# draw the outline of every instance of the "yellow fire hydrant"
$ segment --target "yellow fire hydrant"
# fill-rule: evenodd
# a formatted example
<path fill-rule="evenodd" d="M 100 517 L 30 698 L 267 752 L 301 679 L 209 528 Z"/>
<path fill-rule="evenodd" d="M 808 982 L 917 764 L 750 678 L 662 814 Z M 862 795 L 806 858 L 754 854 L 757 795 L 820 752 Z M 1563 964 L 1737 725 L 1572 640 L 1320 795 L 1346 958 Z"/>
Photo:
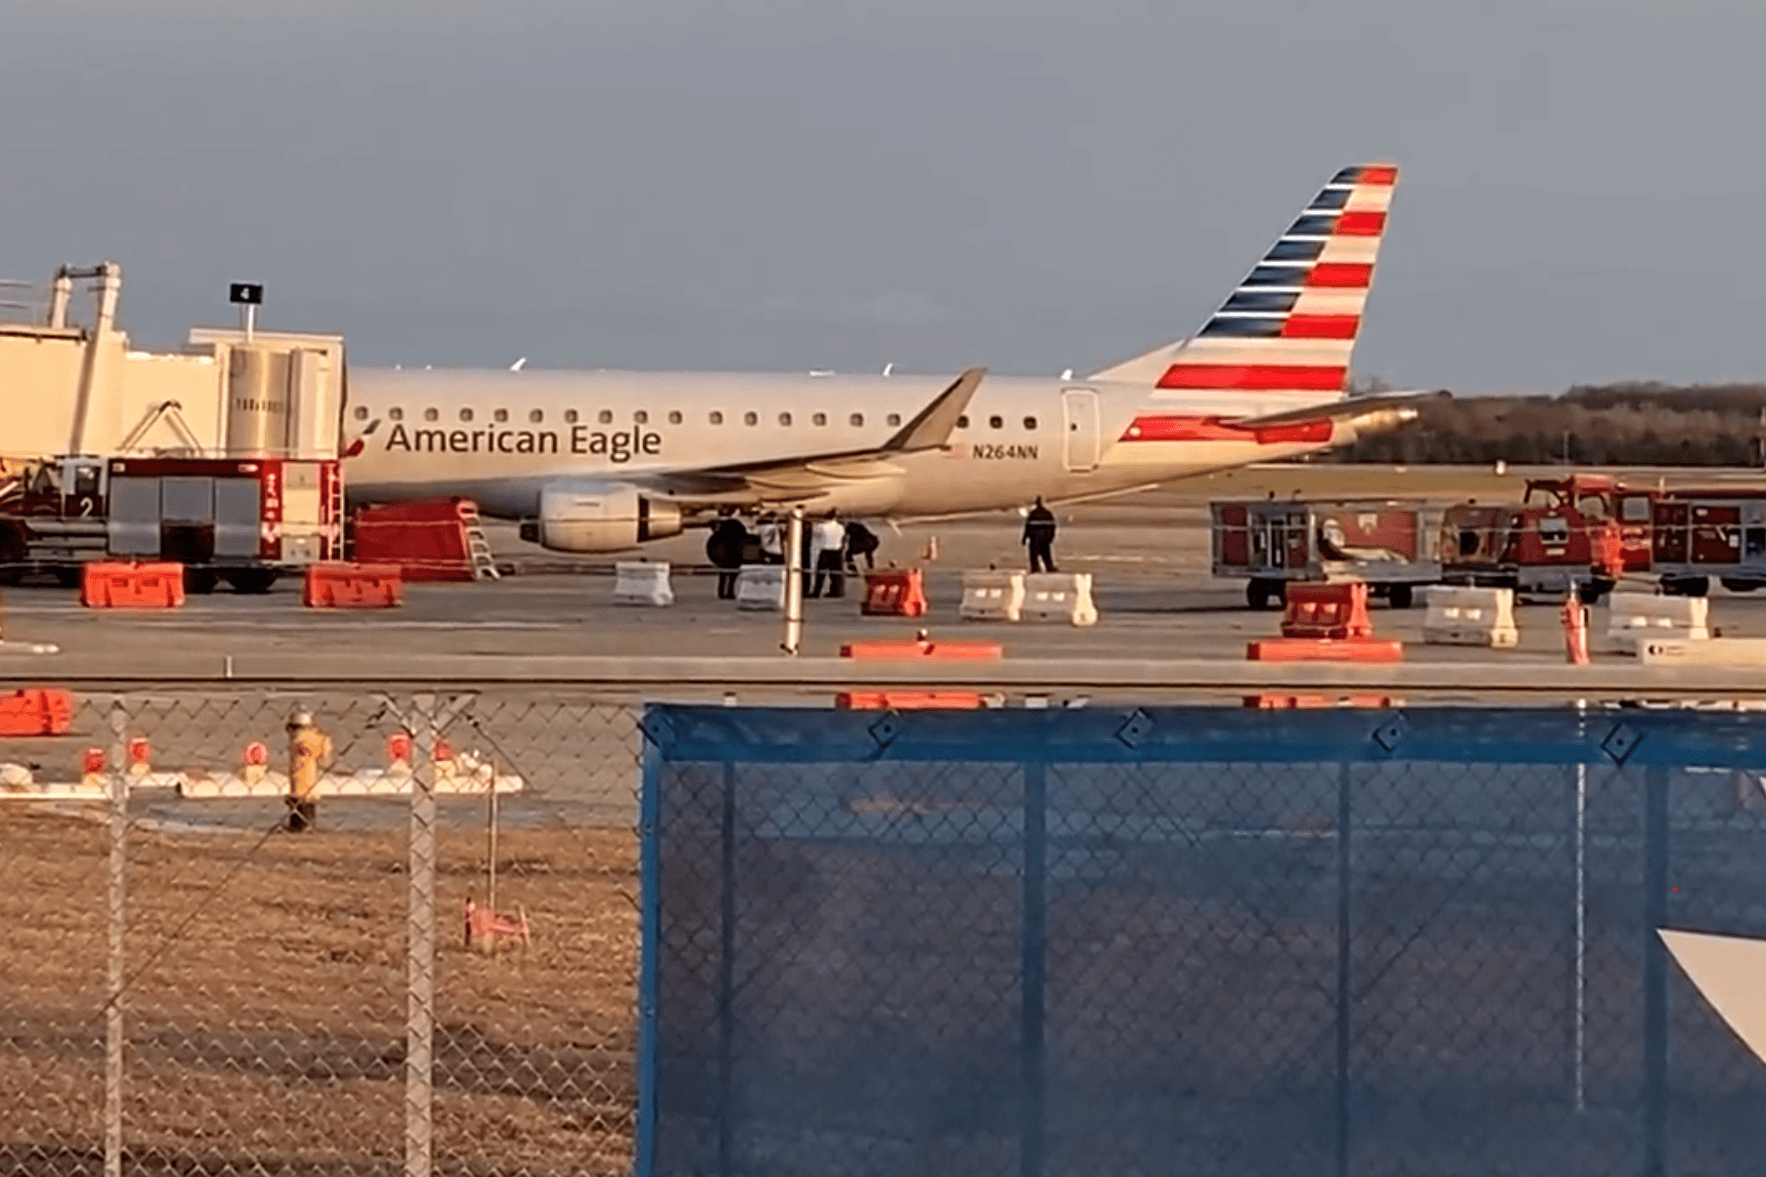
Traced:
<path fill-rule="evenodd" d="M 289 790 L 286 800 L 289 811 L 287 828 L 291 833 L 310 831 L 316 827 L 319 783 L 322 772 L 333 756 L 332 740 L 318 729 L 310 712 L 298 708 L 290 717 L 286 726 L 289 742 Z"/>

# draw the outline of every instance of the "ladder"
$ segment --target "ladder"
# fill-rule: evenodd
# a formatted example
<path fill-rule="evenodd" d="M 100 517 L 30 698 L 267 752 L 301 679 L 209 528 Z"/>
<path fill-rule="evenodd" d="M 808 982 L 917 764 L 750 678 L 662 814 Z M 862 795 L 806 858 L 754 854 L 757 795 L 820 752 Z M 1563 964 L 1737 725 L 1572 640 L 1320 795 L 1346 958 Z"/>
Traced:
<path fill-rule="evenodd" d="M 458 506 L 466 546 L 468 563 L 474 580 L 496 580 L 501 578 L 497 568 L 475 504 L 470 501 L 463 501 Z"/>

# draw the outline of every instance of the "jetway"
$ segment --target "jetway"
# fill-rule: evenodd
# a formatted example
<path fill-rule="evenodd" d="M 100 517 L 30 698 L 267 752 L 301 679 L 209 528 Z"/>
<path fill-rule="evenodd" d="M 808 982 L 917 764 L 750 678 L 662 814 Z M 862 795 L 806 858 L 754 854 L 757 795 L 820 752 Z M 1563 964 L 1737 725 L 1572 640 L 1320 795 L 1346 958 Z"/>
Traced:
<path fill-rule="evenodd" d="M 337 457 L 345 367 L 343 336 L 258 330 L 252 325 L 192 328 L 181 351 L 137 351 L 117 324 L 123 278 L 121 265 L 108 261 L 90 267 L 59 267 L 43 297 L 9 283 L 5 308 L 12 318 L 0 320 L 0 385 L 9 409 L 0 423 L 0 456 L 31 458 L 76 454 L 321 460 Z M 86 318 L 79 317 L 81 288 L 91 296 Z"/>

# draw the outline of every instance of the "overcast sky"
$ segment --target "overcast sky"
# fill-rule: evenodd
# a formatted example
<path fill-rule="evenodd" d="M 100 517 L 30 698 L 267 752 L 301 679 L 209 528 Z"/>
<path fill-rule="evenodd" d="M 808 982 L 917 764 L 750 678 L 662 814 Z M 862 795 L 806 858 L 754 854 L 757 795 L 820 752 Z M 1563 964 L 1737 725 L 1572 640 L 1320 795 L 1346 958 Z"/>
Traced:
<path fill-rule="evenodd" d="M 42 280 L 57 263 L 120 260 L 127 272 L 122 319 L 140 344 L 174 344 L 192 321 L 229 321 L 228 280 L 267 284 L 266 325 L 347 332 L 355 362 L 662 368 L 951 370 L 974 362 L 1020 374 L 1090 369 L 1192 330 L 1338 165 L 1389 156 L 1404 169 L 1355 370 L 1405 386 L 1554 390 L 1576 380 L 1766 380 L 1765 296 L 1739 277 L 1766 271 L 1766 161 L 1757 126 L 1766 104 L 1766 5 L 1757 0 L 1084 0 L 0 0 L 0 277 Z"/>

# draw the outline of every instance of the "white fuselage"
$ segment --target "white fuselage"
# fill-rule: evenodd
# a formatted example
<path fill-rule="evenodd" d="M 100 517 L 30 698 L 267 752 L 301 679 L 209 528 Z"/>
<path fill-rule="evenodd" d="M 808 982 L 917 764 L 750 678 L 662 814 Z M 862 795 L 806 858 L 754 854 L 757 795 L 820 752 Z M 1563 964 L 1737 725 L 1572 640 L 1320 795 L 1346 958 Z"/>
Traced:
<path fill-rule="evenodd" d="M 351 500 L 374 503 L 464 494 L 489 515 L 523 519 L 536 513 L 542 489 L 572 482 L 636 483 L 652 498 L 675 500 L 686 509 L 793 502 L 874 517 L 917 517 L 990 510 L 1022 504 L 1037 496 L 1060 500 L 1107 494 L 1169 479 L 1326 448 L 1330 440 L 1265 437 L 1221 426 L 1226 421 L 1337 401 L 1334 394 L 1197 393 L 1180 403 L 1140 385 L 990 376 L 982 381 L 946 449 L 854 461 L 837 457 L 877 450 L 952 383 L 949 377 L 352 369 L 344 435 L 359 444 L 345 466 Z M 819 486 L 813 497 L 792 490 L 792 470 L 773 471 L 739 486 L 695 475 L 794 462 Z M 1158 438 L 1139 438 L 1137 424 L 1150 415 L 1166 423 Z"/>

